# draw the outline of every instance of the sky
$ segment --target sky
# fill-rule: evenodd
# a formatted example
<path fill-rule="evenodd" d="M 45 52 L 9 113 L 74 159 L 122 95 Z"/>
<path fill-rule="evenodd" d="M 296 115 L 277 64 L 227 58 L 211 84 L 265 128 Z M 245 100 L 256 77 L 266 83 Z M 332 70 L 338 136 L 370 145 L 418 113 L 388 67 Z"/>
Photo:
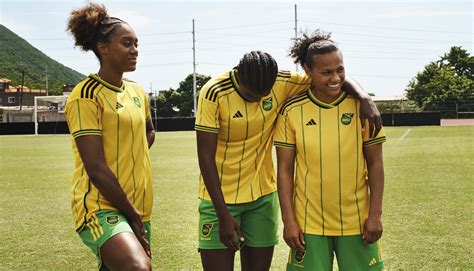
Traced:
<path fill-rule="evenodd" d="M 193 71 L 193 53 L 192 20 L 195 19 L 196 59 L 196 72 L 213 76 L 232 69 L 244 54 L 252 50 L 261 50 L 269 53 L 277 60 L 280 70 L 293 70 L 297 68 L 288 55 L 288 51 L 295 36 L 295 3 L 297 7 L 297 28 L 299 37 L 303 31 L 309 33 L 317 29 L 332 33 L 332 37 L 339 45 L 344 56 L 346 75 L 360 83 L 366 91 L 381 97 L 402 96 L 409 81 L 430 62 L 436 60 L 453 46 L 461 46 L 473 54 L 473 1 L 383 1 L 198 1 L 140 1 L 96 1 L 106 5 L 110 15 L 126 20 L 135 31 L 139 40 L 139 53 L 137 70 L 124 76 L 139 83 L 148 91 L 157 91 L 178 87 L 180 81 Z M 49 1 L 0 0 L 0 22 L 50 57 L 63 64 L 86 75 L 98 72 L 99 64 L 92 52 L 82 52 L 79 48 L 75 48 L 72 36 L 65 31 L 69 12 L 84 5 L 85 1 Z"/>

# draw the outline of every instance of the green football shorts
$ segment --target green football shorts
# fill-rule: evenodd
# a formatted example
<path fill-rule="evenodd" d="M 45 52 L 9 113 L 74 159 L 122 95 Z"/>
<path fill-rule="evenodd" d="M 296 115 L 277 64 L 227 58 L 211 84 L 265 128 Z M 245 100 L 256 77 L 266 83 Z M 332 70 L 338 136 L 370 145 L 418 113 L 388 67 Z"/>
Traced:
<path fill-rule="evenodd" d="M 296 270 L 313 270 L 318 271 L 333 270 L 334 253 L 337 259 L 339 270 L 344 271 L 348 270 L 355 271 L 368 271 L 383 270 L 384 264 L 381 258 L 379 246 L 378 242 L 376 242 L 365 246 L 361 235 L 347 236 L 324 236 L 308 234 L 304 234 L 305 246 L 305 250 L 297 250 L 291 249 L 288 260 L 287 269 L 291 271 Z"/>
<path fill-rule="evenodd" d="M 128 223 L 127 219 L 123 216 L 121 212 L 113 210 L 107 210 L 105 211 L 100 211 L 92 214 L 92 215 L 82 230 L 78 233 L 83 243 L 90 248 L 95 255 L 100 269 L 102 265 L 100 254 L 100 249 L 106 242 L 108 240 L 115 235 L 125 232 L 134 232 Z M 151 238 L 151 226 L 149 221 L 147 222 L 142 222 L 147 233 L 146 237 L 149 243 Z"/>
<path fill-rule="evenodd" d="M 279 205 L 277 193 L 273 193 L 263 196 L 253 202 L 238 204 L 226 204 L 230 213 L 241 227 L 241 231 L 244 237 L 244 245 L 251 247 L 271 247 L 278 243 L 278 222 Z M 224 249 L 228 248 L 220 241 L 218 218 L 214 207 L 212 201 L 208 200 L 201 200 L 199 207 L 199 249 Z"/>

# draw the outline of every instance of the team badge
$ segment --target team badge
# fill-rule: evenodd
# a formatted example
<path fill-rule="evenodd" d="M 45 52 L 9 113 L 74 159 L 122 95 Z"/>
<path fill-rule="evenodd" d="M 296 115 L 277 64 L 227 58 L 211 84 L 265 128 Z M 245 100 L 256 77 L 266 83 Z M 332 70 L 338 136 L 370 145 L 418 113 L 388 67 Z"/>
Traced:
<path fill-rule="evenodd" d="M 341 118 L 341 123 L 345 125 L 349 125 L 351 122 L 354 114 L 352 113 L 343 113 L 343 114 Z"/>
<path fill-rule="evenodd" d="M 272 108 L 272 97 L 265 99 L 262 101 L 262 106 L 265 111 L 270 111 Z"/>
<path fill-rule="evenodd" d="M 297 263 L 302 263 L 303 260 L 305 256 L 306 252 L 306 250 L 297 250 L 295 253 L 295 259 Z"/>
<path fill-rule="evenodd" d="M 139 98 L 137 97 L 133 97 L 134 102 L 137 107 L 140 108 L 141 108 L 141 103 Z"/>
<path fill-rule="evenodd" d="M 114 225 L 118 223 L 119 221 L 119 217 L 116 215 L 112 215 L 114 216 L 107 216 L 106 218 L 106 222 L 111 225 Z"/>
<path fill-rule="evenodd" d="M 213 227 L 213 223 L 204 223 L 202 226 L 201 233 L 203 237 L 208 237 L 210 234 Z"/>

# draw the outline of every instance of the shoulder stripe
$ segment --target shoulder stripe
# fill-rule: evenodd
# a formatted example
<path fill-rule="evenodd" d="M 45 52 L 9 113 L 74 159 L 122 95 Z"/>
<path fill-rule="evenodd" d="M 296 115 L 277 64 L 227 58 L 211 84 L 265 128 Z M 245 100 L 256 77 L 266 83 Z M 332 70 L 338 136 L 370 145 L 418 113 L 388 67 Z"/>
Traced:
<path fill-rule="evenodd" d="M 221 83 L 222 84 L 214 85 L 208 92 L 209 96 L 208 100 L 215 100 L 215 96 L 217 96 L 217 94 L 216 94 L 221 88 L 228 87 L 232 87 L 232 82 L 229 80 Z"/>
<path fill-rule="evenodd" d="M 100 82 L 96 82 L 95 84 L 91 84 L 87 91 L 87 98 L 92 99 L 94 98 L 94 90 L 99 86 Z"/>
<path fill-rule="evenodd" d="M 228 86 L 224 88 L 219 89 L 219 90 L 214 93 L 212 98 L 212 102 L 215 102 L 217 98 L 218 94 L 222 92 L 233 88 L 233 85 L 229 85 L 231 86 Z"/>
<path fill-rule="evenodd" d="M 220 84 L 224 84 L 230 82 L 230 78 L 226 78 L 224 79 L 223 79 L 217 82 L 210 86 L 206 94 L 206 97 L 205 98 L 209 100 L 212 95 L 212 92 L 215 88 L 216 87 L 220 85 Z"/>
<path fill-rule="evenodd" d="M 90 83 L 94 81 L 94 79 L 89 77 L 82 87 L 81 90 L 81 96 L 79 97 L 84 98 L 84 91 L 85 89 Z"/>
<path fill-rule="evenodd" d="M 288 71 L 279 71 L 277 74 L 277 76 L 285 78 L 291 78 L 291 73 Z"/>
<path fill-rule="evenodd" d="M 298 95 L 286 102 L 282 108 L 281 108 L 280 113 L 282 116 L 285 110 L 290 106 L 294 104 L 302 101 L 309 98 L 307 94 L 307 92 L 304 92 Z"/>

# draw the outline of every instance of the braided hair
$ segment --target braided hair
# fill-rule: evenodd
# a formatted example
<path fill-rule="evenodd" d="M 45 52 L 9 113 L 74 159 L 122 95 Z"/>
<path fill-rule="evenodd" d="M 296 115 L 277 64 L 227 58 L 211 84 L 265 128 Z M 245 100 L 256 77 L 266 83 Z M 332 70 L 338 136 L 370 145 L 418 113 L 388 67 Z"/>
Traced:
<path fill-rule="evenodd" d="M 290 51 L 289 55 L 294 59 L 294 63 L 299 63 L 304 69 L 304 65 L 307 65 L 310 69 L 314 65 L 312 56 L 318 54 L 322 54 L 331 53 L 339 49 L 336 43 L 330 39 L 332 34 L 329 32 L 323 32 L 318 29 L 309 36 L 305 33 L 303 37 L 294 39 L 294 43 Z"/>
<path fill-rule="evenodd" d="M 99 42 L 109 43 L 113 34 L 121 23 L 127 23 L 120 19 L 109 16 L 106 8 L 104 5 L 90 2 L 86 6 L 72 11 L 68 20 L 67 29 L 74 37 L 75 41 L 75 45 L 79 47 L 84 51 L 92 50 L 100 61 L 100 55 L 96 45 Z"/>
<path fill-rule="evenodd" d="M 278 71 L 278 67 L 277 63 L 273 57 L 269 54 L 261 51 L 251 51 L 243 56 L 239 63 L 235 68 L 238 72 L 240 84 L 242 84 L 248 87 L 257 94 L 263 96 L 268 94 L 268 92 L 272 87 L 275 82 L 277 75 Z"/>

